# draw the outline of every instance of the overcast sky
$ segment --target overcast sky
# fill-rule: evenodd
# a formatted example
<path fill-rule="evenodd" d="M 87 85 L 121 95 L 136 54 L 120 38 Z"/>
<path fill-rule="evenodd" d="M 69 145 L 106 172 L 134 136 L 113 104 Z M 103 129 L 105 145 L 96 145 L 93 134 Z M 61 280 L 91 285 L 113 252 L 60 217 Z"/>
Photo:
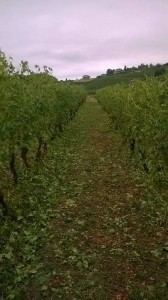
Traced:
<path fill-rule="evenodd" d="M 94 76 L 105 73 L 108 68 L 119 68 L 125 65 L 130 66 L 142 63 L 163 63 L 168 61 L 168 0 L 0 0 L 0 48 L 8 55 L 12 56 L 17 65 L 22 60 L 28 60 L 31 66 L 37 64 L 40 66 L 46 65 L 52 67 L 54 75 L 59 79 L 70 78 L 79 78 L 83 75 L 87 74 Z"/>

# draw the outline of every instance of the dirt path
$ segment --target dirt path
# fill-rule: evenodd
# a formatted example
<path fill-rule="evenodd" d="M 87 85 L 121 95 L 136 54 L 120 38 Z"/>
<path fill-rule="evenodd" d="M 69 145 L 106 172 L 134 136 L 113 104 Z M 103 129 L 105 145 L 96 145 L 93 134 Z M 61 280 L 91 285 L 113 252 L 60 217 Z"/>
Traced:
<path fill-rule="evenodd" d="M 80 110 L 75 120 L 71 124 L 55 147 L 59 149 L 58 158 L 64 162 L 64 171 L 61 178 L 59 205 L 56 209 L 56 217 L 53 221 L 50 235 L 42 254 L 44 266 L 27 293 L 27 299 L 61 299 L 65 300 L 92 299 L 98 300 L 113 299 L 123 300 L 130 299 L 144 299 L 147 292 L 152 294 L 158 284 L 164 286 L 167 274 L 166 267 L 166 251 L 156 252 L 166 241 L 164 224 L 159 224 L 149 217 L 145 205 L 145 192 L 142 186 L 137 183 L 122 158 L 120 137 L 109 128 L 109 118 L 93 98 L 88 98 L 88 100 Z M 168 299 L 159 291 L 159 298 L 146 298 L 147 299 Z"/>

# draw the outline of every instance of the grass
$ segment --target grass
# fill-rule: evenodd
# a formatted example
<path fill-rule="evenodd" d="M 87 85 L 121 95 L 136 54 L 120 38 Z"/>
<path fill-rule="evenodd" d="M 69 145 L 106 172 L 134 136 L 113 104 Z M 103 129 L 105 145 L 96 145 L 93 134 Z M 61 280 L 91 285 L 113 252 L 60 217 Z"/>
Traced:
<path fill-rule="evenodd" d="M 107 115 L 92 97 L 88 97 L 87 101 L 79 111 L 75 119 L 67 128 L 60 139 L 53 143 L 47 160 L 43 162 L 43 166 L 36 170 L 36 176 L 32 176 L 30 180 L 23 178 L 22 185 L 26 182 L 24 194 L 26 212 L 21 212 L 17 222 L 11 222 L 3 221 L 3 230 L 7 232 L 9 241 L 2 262 L 3 272 L 1 289 L 2 293 L 1 299 L 68 299 L 94 299 L 98 300 L 113 299 L 123 300 L 156 299 L 167 299 L 167 249 L 167 228 L 166 205 L 160 194 L 150 189 L 141 175 L 128 165 L 126 151 L 122 146 L 121 137 L 112 129 Z M 21 192 L 17 192 L 20 197 Z M 8 227 L 10 222 L 10 231 Z"/>

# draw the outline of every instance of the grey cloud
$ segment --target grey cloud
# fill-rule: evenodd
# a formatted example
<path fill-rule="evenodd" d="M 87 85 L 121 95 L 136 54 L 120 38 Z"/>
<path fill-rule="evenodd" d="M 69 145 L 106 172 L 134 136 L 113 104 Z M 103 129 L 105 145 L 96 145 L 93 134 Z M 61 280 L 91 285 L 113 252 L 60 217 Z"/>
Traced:
<path fill-rule="evenodd" d="M 83 54 L 76 50 L 69 50 L 69 51 L 65 49 L 63 52 L 63 50 L 57 51 L 43 51 L 45 50 L 39 51 L 35 51 L 31 53 L 32 52 L 28 53 L 33 57 L 45 59 L 45 57 L 47 57 L 51 60 L 49 61 L 55 61 L 70 62 L 78 63 L 83 60 L 84 60 L 84 58 Z"/>
<path fill-rule="evenodd" d="M 0 46 L 5 52 L 13 57 L 17 64 L 22 59 L 28 60 L 31 66 L 36 64 L 52 66 L 54 74 L 60 78 L 71 77 L 75 78 L 80 77 L 86 73 L 93 75 L 97 75 L 104 72 L 109 67 L 115 68 L 127 65 L 151 62 L 166 62 L 168 59 L 167 55 L 168 51 L 168 28 L 167 24 L 168 14 L 168 0 L 162 0 L 87 0 L 83 1 L 75 0 L 52 0 L 48 1 L 42 0 L 1 0 L 0 7 Z"/>

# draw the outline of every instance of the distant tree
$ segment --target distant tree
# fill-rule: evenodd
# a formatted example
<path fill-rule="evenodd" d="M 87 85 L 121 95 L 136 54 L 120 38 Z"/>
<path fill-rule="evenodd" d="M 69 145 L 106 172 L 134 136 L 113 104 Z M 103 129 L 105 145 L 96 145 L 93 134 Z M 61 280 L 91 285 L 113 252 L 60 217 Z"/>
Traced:
<path fill-rule="evenodd" d="M 157 68 L 154 73 L 154 76 L 157 77 L 158 77 L 165 74 L 166 71 L 164 67 L 159 67 L 161 68 Z"/>
<path fill-rule="evenodd" d="M 85 75 L 84 74 L 83 79 L 86 80 L 90 79 L 90 75 Z"/>
<path fill-rule="evenodd" d="M 31 74 L 31 69 L 30 71 L 29 65 L 27 61 L 23 61 L 23 59 L 20 64 L 21 74 L 24 75 L 22 74 L 26 75 Z"/>
<path fill-rule="evenodd" d="M 110 75 L 114 74 L 114 70 L 110 69 L 107 69 L 106 74 L 109 75 Z"/>
<path fill-rule="evenodd" d="M 138 69 L 134 66 L 130 69 L 132 69 L 132 71 L 136 71 Z"/>
<path fill-rule="evenodd" d="M 124 69 L 125 73 L 127 70 L 127 66 L 125 64 Z"/>
<path fill-rule="evenodd" d="M 40 71 L 40 67 L 37 65 L 35 65 L 36 74 L 37 73 L 41 72 Z"/>
<path fill-rule="evenodd" d="M 138 69 L 143 69 L 147 66 L 145 64 L 141 63 L 142 64 L 138 66 Z"/>
<path fill-rule="evenodd" d="M 163 66 L 159 63 L 158 62 L 155 66 L 155 67 L 159 68 Z"/>

